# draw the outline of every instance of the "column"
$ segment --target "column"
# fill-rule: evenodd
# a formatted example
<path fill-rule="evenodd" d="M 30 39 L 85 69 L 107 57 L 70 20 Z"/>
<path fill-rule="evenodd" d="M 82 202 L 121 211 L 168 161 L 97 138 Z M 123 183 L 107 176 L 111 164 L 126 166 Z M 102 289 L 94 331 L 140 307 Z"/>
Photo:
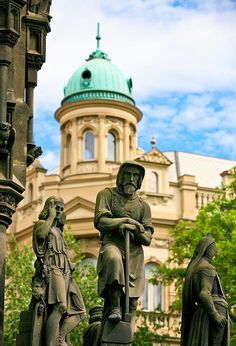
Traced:
<path fill-rule="evenodd" d="M 96 154 L 97 152 L 98 164 L 98 171 L 100 172 L 104 172 L 105 170 L 105 163 L 107 155 L 107 151 L 105 137 L 105 116 L 101 115 L 99 115 L 98 122 L 98 140 Z"/>
<path fill-rule="evenodd" d="M 125 161 L 130 159 L 130 155 L 129 138 L 130 132 L 129 128 L 129 124 L 127 120 L 125 120 L 124 125 L 124 131 L 123 148 L 123 160 Z"/>
<path fill-rule="evenodd" d="M 77 119 L 75 119 L 72 121 L 71 138 L 71 151 L 72 149 L 71 156 L 71 174 L 76 174 L 77 172 L 77 163 L 78 159 L 77 150 L 78 146 L 77 139 Z"/>
<path fill-rule="evenodd" d="M 183 209 L 179 212 L 181 213 L 180 218 L 190 220 L 194 220 L 196 215 L 196 193 L 198 184 L 197 184 L 195 180 L 195 176 L 188 175 L 184 175 L 178 178 L 180 192 L 181 196 L 181 209 Z"/>

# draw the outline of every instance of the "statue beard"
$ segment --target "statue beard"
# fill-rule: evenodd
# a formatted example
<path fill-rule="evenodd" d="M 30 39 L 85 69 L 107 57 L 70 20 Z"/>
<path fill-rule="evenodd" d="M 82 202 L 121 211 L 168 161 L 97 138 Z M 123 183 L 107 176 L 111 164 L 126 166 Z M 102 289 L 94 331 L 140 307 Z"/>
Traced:
<path fill-rule="evenodd" d="M 123 186 L 123 190 L 126 195 L 131 196 L 136 192 L 137 187 L 135 185 L 131 184 L 126 184 L 124 185 Z"/>

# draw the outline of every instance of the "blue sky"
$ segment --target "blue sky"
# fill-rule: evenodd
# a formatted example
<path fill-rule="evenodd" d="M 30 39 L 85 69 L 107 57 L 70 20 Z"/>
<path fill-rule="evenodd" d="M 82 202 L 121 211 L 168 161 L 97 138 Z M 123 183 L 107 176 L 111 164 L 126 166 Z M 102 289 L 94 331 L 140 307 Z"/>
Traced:
<path fill-rule="evenodd" d="M 133 95 L 137 106 L 143 111 L 143 118 L 138 127 L 138 145 L 147 151 L 151 149 L 150 140 L 153 135 L 157 140 L 157 147 L 163 151 L 179 150 L 229 159 L 236 159 L 236 1 L 230 0 L 87 0 L 53 1 L 51 9 L 52 20 L 51 24 L 52 32 L 47 35 L 47 60 L 39 73 L 38 86 L 35 91 L 35 142 L 42 147 L 44 153 L 41 160 L 45 168 L 52 169 L 59 165 L 60 134 L 59 126 L 54 119 L 54 112 L 58 108 L 63 97 L 63 88 L 73 73 L 96 47 L 96 23 L 100 22 L 102 39 L 100 46 L 108 55 L 113 63 L 123 71 L 127 78 L 132 77 L 133 83 Z"/>

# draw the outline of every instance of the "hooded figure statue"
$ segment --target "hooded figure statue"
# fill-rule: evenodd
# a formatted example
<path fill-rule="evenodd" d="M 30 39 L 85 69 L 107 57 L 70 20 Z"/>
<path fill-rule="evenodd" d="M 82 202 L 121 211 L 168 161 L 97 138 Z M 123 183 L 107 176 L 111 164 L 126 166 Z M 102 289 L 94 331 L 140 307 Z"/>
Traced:
<path fill-rule="evenodd" d="M 129 281 L 130 311 L 132 315 L 132 328 L 134 328 L 136 307 L 138 298 L 142 295 L 144 287 L 144 258 L 142 245 L 150 245 L 153 232 L 151 220 L 151 214 L 149 205 L 136 194 L 136 190 L 140 188 L 144 177 L 145 172 L 144 167 L 134 161 L 127 161 L 120 166 L 116 181 L 116 187 L 112 188 L 106 188 L 98 193 L 96 202 L 94 223 L 96 228 L 100 231 L 101 246 L 97 264 L 98 280 L 98 294 L 105 299 L 103 319 L 115 322 L 120 322 L 122 315 L 122 299 L 124 299 L 125 273 L 124 275 L 124 260 L 125 254 L 124 229 L 128 229 L 130 233 L 130 270 Z"/>
<path fill-rule="evenodd" d="M 230 321 L 228 311 L 228 305 L 219 278 L 215 269 L 211 264 L 212 259 L 215 255 L 216 251 L 215 240 L 208 234 L 199 241 L 197 245 L 193 256 L 187 268 L 185 278 L 182 301 L 183 301 L 181 336 L 181 346 L 230 346 L 230 333 L 229 329 Z"/>

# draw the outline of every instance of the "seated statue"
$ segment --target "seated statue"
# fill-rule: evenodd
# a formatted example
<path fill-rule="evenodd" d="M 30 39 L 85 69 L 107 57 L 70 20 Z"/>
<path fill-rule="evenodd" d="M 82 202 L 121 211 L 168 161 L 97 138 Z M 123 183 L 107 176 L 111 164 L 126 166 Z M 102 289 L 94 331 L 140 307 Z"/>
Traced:
<path fill-rule="evenodd" d="M 33 232 L 33 248 L 37 258 L 35 262 L 35 275 L 32 281 L 32 298 L 30 308 L 34 309 L 37 303 L 38 314 L 42 314 L 46 310 L 45 333 L 45 339 L 41 345 L 50 346 L 58 345 L 67 346 L 66 337 L 71 330 L 78 325 L 80 321 L 85 315 L 85 306 L 79 288 L 72 277 L 74 266 L 69 259 L 67 247 L 63 235 L 63 227 L 65 222 L 64 203 L 62 199 L 57 197 L 49 197 L 46 201 L 43 209 L 39 216 L 39 220 L 35 224 Z"/>
<path fill-rule="evenodd" d="M 125 229 L 130 232 L 129 299 L 129 309 L 131 316 L 131 324 L 132 332 L 134 332 L 136 310 L 138 298 L 142 295 L 144 288 L 144 257 L 142 245 L 150 246 L 153 232 L 150 207 L 136 192 L 140 188 L 145 172 L 144 167 L 137 162 L 133 161 L 126 161 L 121 165 L 117 176 L 116 187 L 112 188 L 106 188 L 98 193 L 96 201 L 94 225 L 100 231 L 101 245 L 99 254 L 97 267 L 98 275 L 98 287 L 99 295 L 104 298 L 104 314 L 103 319 L 113 323 L 117 323 L 122 320 L 124 296 L 125 276 L 124 264 L 125 250 Z"/>
<path fill-rule="evenodd" d="M 216 253 L 216 247 L 215 242 L 211 235 L 207 235 L 201 239 L 197 245 L 193 256 L 186 270 L 185 281 L 183 289 L 183 308 L 182 315 L 181 346 L 230 346 L 230 322 L 227 301 L 221 285 L 221 283 L 216 271 L 211 262 Z"/>

